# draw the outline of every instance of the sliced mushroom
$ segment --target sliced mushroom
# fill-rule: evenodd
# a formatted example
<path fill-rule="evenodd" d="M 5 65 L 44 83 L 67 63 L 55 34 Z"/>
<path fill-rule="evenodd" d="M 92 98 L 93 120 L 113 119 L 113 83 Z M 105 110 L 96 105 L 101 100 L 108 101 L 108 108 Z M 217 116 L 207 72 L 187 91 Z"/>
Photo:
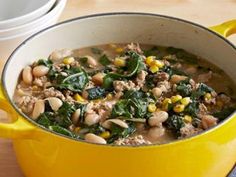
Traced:
<path fill-rule="evenodd" d="M 105 121 L 102 123 L 102 126 L 107 129 L 110 129 L 112 125 L 112 123 L 113 123 L 123 128 L 128 128 L 128 124 L 123 121 L 119 119 L 109 119 Z"/>
<path fill-rule="evenodd" d="M 62 105 L 63 103 L 59 98 L 55 97 L 50 97 L 45 100 L 48 100 L 49 104 L 51 107 L 53 111 L 57 111 Z"/>

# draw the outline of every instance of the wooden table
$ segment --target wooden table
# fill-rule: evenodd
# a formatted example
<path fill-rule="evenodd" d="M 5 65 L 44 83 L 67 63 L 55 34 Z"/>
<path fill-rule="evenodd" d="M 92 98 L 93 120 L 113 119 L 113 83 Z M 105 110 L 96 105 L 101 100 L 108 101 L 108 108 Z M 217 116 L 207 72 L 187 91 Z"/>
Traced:
<path fill-rule="evenodd" d="M 121 11 L 126 12 L 130 11 L 135 12 L 146 12 L 162 14 L 173 16 L 189 20 L 208 26 L 220 23 L 230 19 L 236 19 L 236 0 L 170 0 L 107 0 L 68 0 L 67 5 L 61 17 L 60 21 L 84 15 L 99 13 Z M 13 151 L 12 144 L 10 140 L 6 140 L 0 139 L 0 177 L 24 177 L 18 165 Z M 2 112 L 0 112 L 0 120 L 6 119 L 6 115 Z M 228 38 L 236 44 L 236 34 L 235 36 Z"/>

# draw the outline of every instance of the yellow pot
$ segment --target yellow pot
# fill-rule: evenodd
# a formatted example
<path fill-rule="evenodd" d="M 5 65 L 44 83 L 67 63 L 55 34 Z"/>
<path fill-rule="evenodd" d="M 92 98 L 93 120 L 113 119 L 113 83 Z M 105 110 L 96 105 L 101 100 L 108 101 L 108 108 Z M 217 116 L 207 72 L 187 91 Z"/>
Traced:
<path fill-rule="evenodd" d="M 236 159 L 236 115 L 234 114 L 217 126 L 196 136 L 162 145 L 151 145 L 135 147 L 103 145 L 93 144 L 65 137 L 52 132 L 38 125 L 29 118 L 18 111 L 12 100 L 13 93 L 17 82 L 17 78 L 22 68 L 28 64 L 39 58 L 47 57 L 50 52 L 56 49 L 63 48 L 78 48 L 86 46 L 108 43 L 136 42 L 169 46 L 180 47 L 205 58 L 219 66 L 229 74 L 235 82 L 236 80 L 236 50 L 235 46 L 218 34 L 206 28 L 194 23 L 170 17 L 152 14 L 136 13 L 110 13 L 83 17 L 67 21 L 49 28 L 31 37 L 18 47 L 10 57 L 4 69 L 2 79 L 2 87 L 3 93 L 0 94 L 0 107 L 8 112 L 14 120 L 11 124 L 0 124 L 0 136 L 13 139 L 15 149 L 18 161 L 25 175 L 29 177 L 93 177 L 97 176 L 106 177 L 206 177 L 224 177 L 231 170 L 235 163 Z M 236 32 L 236 20 L 211 28 L 224 36 L 227 36 Z"/>

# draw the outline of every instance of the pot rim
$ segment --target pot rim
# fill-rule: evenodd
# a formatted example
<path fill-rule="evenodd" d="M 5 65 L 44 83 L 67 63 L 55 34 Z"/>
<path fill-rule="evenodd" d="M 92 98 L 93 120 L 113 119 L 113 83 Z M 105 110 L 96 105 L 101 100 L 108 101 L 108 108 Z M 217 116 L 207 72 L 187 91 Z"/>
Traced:
<path fill-rule="evenodd" d="M 191 25 L 202 29 L 209 33 L 213 34 L 218 37 L 232 47 L 235 51 L 236 53 L 236 46 L 231 42 L 219 34 L 197 23 L 179 18 L 171 16 L 152 13 L 140 12 L 111 12 L 109 13 L 101 13 L 89 15 L 78 17 L 63 21 L 54 25 L 47 27 L 32 35 L 22 42 L 11 54 L 4 65 L 2 73 L 1 81 L 2 83 L 3 93 L 7 100 L 18 114 L 30 123 L 37 127 L 38 127 L 43 130 L 58 136 L 71 140 L 79 142 L 84 143 L 92 144 L 102 146 L 110 147 L 129 148 L 127 147 L 134 148 L 144 148 L 151 147 L 158 148 L 156 147 L 162 148 L 162 147 L 174 145 L 185 142 L 190 141 L 204 135 L 212 132 L 218 129 L 232 119 L 236 111 L 229 116 L 224 120 L 222 121 L 217 125 L 213 127 L 196 134 L 186 138 L 181 139 L 177 139 L 166 143 L 161 144 L 139 145 L 134 146 L 126 145 L 122 145 L 104 144 L 92 143 L 66 136 L 48 129 L 37 123 L 28 116 L 20 111 L 19 109 L 12 100 L 6 90 L 6 82 L 5 84 L 6 71 L 8 67 L 9 63 L 14 56 L 17 51 L 29 41 L 33 39 L 40 34 L 61 25 L 85 19 L 88 19 L 96 17 L 116 16 L 123 15 L 136 15 L 156 17 L 160 17 L 166 19 L 168 19 Z"/>

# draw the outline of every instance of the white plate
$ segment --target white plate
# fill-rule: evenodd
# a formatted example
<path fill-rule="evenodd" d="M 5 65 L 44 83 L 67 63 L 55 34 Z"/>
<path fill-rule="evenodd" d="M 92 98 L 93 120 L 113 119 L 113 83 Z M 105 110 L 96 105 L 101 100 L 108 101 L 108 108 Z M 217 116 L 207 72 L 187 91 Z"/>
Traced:
<path fill-rule="evenodd" d="M 0 29 L 6 29 L 20 25 L 24 24 L 38 18 L 48 12 L 52 7 L 55 4 L 56 0 L 0 0 Z"/>
<path fill-rule="evenodd" d="M 26 31 L 21 32 L 23 33 L 18 33 L 14 35 L 4 38 L 0 38 L 0 63 L 1 61 L 1 60 L 5 60 L 14 49 L 24 40 L 31 35 L 47 27 L 56 23 L 62 12 L 66 4 L 66 1 L 68 0 L 58 0 L 56 5 L 52 11 L 51 11 L 44 17 L 42 17 L 41 23 L 37 26 L 34 28 L 30 28 Z M 47 18 L 44 18 L 46 17 L 47 15 Z"/>

